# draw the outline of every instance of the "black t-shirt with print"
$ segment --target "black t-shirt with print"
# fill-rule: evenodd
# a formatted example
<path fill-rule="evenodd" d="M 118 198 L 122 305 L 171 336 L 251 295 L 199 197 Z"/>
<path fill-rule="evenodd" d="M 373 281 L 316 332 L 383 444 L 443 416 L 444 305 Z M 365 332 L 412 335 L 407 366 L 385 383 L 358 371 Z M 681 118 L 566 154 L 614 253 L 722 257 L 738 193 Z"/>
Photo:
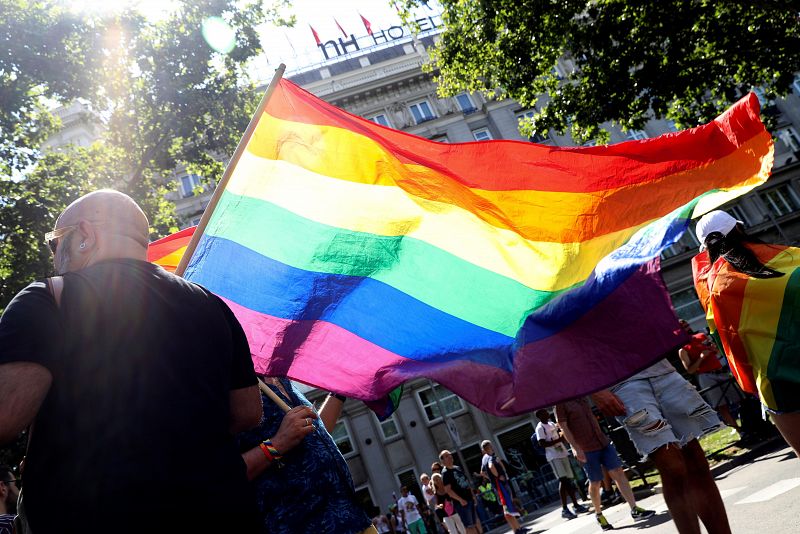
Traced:
<path fill-rule="evenodd" d="M 451 468 L 444 468 L 442 471 L 442 476 L 444 485 L 450 485 L 452 490 L 461 498 L 468 501 L 472 500 L 472 493 L 469 482 L 461 468 L 458 466 L 454 466 Z"/>
<path fill-rule="evenodd" d="M 181 530 L 188 531 L 195 519 L 204 533 L 223 517 L 253 517 L 256 501 L 246 480 L 245 467 L 230 431 L 230 391 L 254 385 L 256 381 L 247 341 L 241 326 L 223 301 L 202 288 L 141 260 L 112 260 L 66 275 L 59 307 L 44 282 L 33 282 L 13 299 L 0 319 L 0 363 L 27 361 L 40 364 L 52 373 L 53 382 L 35 421 L 23 478 L 26 508 L 33 533 L 62 532 L 64 525 L 80 525 L 81 531 L 140 532 L 142 514 L 148 517 L 151 525 L 165 528 L 170 518 L 181 518 Z"/>

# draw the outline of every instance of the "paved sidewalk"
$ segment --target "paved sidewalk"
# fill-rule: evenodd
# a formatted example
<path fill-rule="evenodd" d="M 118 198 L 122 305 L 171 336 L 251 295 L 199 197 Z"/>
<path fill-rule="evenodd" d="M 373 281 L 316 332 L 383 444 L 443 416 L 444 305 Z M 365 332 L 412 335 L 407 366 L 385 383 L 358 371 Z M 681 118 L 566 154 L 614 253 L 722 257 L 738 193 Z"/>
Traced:
<path fill-rule="evenodd" d="M 554 534 L 566 534 L 587 528 L 601 532 L 595 526 L 593 514 L 582 514 L 577 520 L 565 521 L 560 518 L 560 502 L 554 501 L 553 503 L 536 510 L 520 519 L 522 523 L 532 534 L 546 532 Z M 711 470 L 713 476 L 717 478 L 741 466 L 753 463 L 757 459 L 768 455 L 787 447 L 786 442 L 778 436 L 756 444 L 737 456 L 717 463 Z M 631 527 L 634 523 L 627 513 L 627 506 L 618 505 L 605 512 L 610 521 L 615 525 L 616 529 Z M 647 525 L 652 528 L 672 521 L 664 504 L 658 508 L 661 513 L 654 518 L 648 521 Z M 651 497 L 660 493 L 660 486 L 648 488 L 639 488 L 634 491 L 637 501 L 647 501 Z M 491 530 L 486 534 L 505 534 L 510 532 L 509 528 L 505 524 Z"/>

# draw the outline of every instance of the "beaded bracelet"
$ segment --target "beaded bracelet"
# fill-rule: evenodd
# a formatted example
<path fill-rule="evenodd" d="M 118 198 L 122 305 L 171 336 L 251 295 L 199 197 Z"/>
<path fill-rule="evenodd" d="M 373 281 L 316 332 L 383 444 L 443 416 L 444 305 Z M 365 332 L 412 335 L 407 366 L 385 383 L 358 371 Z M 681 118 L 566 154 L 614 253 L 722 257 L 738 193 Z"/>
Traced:
<path fill-rule="evenodd" d="M 267 439 L 260 443 L 259 446 L 264 454 L 270 462 L 275 462 L 280 460 L 283 457 L 273 445 L 271 440 Z"/>

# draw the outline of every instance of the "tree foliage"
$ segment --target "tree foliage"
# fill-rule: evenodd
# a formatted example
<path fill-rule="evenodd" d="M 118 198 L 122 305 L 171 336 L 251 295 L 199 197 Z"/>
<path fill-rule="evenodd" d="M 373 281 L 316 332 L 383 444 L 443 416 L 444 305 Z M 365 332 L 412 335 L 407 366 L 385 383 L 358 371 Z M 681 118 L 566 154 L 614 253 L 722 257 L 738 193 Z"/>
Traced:
<path fill-rule="evenodd" d="M 538 110 L 528 127 L 528 132 L 570 131 L 578 141 L 608 138 L 599 125 L 611 121 L 626 129 L 639 129 L 651 118 L 670 118 L 682 127 L 709 120 L 753 87 L 762 87 L 768 96 L 786 94 L 800 65 L 800 2 L 775 0 L 762 2 L 699 0 L 440 0 L 445 28 L 431 56 L 441 94 L 449 96 L 464 90 L 511 98 Z M 403 0 L 407 10 L 421 1 Z"/>
<path fill-rule="evenodd" d="M 247 3 L 231 0 L 184 0 L 165 18 L 153 21 L 132 10 L 105 17 L 69 12 L 53 1 L 0 0 L 0 39 L 7 48 L 0 52 L 0 240 L 0 310 L 29 281 L 51 274 L 51 259 L 42 239 L 64 207 L 85 192 L 109 186 L 129 194 L 140 203 L 149 217 L 153 239 L 177 229 L 173 204 L 167 198 L 174 170 L 185 168 L 199 173 L 210 183 L 218 180 L 224 166 L 218 159 L 231 155 L 257 104 L 259 95 L 251 75 L 252 62 L 262 51 L 256 28 L 263 23 L 292 24 L 281 16 L 289 0 Z M 68 146 L 57 151 L 39 152 L 38 147 L 59 125 L 49 110 L 79 97 L 91 107 L 93 116 L 103 124 L 104 135 L 91 147 Z M 235 33 L 235 46 L 228 54 L 215 51 L 204 40 L 201 30 L 204 21 L 214 16 L 223 18 Z M 272 73 L 258 73 L 263 78 Z"/>
<path fill-rule="evenodd" d="M 36 149 L 53 130 L 57 123 L 47 109 L 48 101 L 67 101 L 78 97 L 95 98 L 98 87 L 93 81 L 100 71 L 99 56 L 92 51 L 100 48 L 102 35 L 97 26 L 56 5 L 22 0 L 1 0 L 0 5 L 0 91 L 0 175 L 8 175 L 14 170 L 24 169 L 35 161 Z"/>

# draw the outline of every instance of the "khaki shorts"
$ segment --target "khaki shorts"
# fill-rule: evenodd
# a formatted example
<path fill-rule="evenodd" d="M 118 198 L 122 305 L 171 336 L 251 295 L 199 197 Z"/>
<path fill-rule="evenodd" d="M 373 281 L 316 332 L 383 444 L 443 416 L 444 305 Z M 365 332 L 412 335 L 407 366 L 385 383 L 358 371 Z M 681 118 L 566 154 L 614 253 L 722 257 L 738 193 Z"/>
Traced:
<path fill-rule="evenodd" d="M 563 458 L 556 458 L 549 461 L 549 463 L 553 470 L 556 478 L 569 478 L 574 479 L 575 477 L 571 464 L 570 459 L 567 457 Z"/>

